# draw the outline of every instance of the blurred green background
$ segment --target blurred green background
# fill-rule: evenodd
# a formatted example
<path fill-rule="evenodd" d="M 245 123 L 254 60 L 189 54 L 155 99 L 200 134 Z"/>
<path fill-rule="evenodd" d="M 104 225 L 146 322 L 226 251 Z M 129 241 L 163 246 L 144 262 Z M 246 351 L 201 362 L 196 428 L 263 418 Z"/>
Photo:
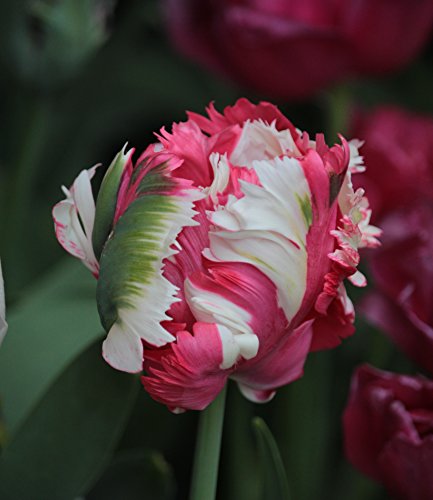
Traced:
<path fill-rule="evenodd" d="M 3 0 L 0 5 L 0 118 L 0 251 L 6 286 L 9 332 L 0 351 L 0 399 L 2 407 L 0 474 L 0 498 L 7 500 L 64 500 L 82 497 L 90 500 L 183 499 L 188 493 L 196 432 L 197 412 L 175 415 L 151 400 L 140 387 L 138 378 L 113 371 L 100 360 L 101 331 L 94 301 L 95 281 L 79 262 L 67 257 L 54 238 L 51 208 L 62 196 L 60 185 L 69 186 L 80 170 L 101 162 L 106 167 L 125 142 L 141 151 L 153 138 L 153 131 L 185 118 L 185 109 L 201 112 L 212 99 L 219 110 L 244 95 L 255 101 L 270 97 L 256 94 L 209 73 L 176 53 L 164 31 L 160 4 L 155 0 L 98 1 L 94 0 L 29 1 Z M 343 459 L 340 419 L 354 365 L 367 360 L 379 367 L 412 373 L 417 371 L 380 333 L 358 320 L 358 332 L 335 350 L 309 356 L 302 379 L 279 391 L 274 400 L 265 406 L 253 405 L 242 398 L 234 385 L 230 386 L 225 421 L 218 498 L 226 500 L 258 500 L 270 498 L 263 489 L 264 473 L 251 422 L 254 416 L 263 416 L 276 438 L 287 473 L 292 500 L 386 499 L 383 489 L 363 477 Z M 352 103 L 360 107 L 389 102 L 433 114 L 433 47 L 429 46 L 415 64 L 391 78 L 349 82 Z M 323 93 L 313 100 L 293 103 L 276 102 L 298 128 L 314 133 L 327 128 L 327 93 Z M 100 182 L 104 168 L 97 173 Z"/>

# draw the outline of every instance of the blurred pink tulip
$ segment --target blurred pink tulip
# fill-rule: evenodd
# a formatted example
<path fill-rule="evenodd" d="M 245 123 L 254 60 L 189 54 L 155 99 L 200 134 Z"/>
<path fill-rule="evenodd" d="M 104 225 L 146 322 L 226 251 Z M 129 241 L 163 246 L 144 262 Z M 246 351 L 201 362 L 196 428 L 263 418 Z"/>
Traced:
<path fill-rule="evenodd" d="M 166 0 L 165 7 L 168 28 L 175 46 L 189 57 L 230 78 L 272 96 L 289 99 L 309 96 L 326 86 L 357 75 L 381 74 L 399 69 L 414 58 L 429 38 L 433 22 L 433 2 L 429 0 L 419 0 L 415 2 L 408 0 L 306 0 L 302 1 L 286 0 Z"/>
<path fill-rule="evenodd" d="M 433 374 L 433 158 L 433 120 L 425 117 L 394 108 L 385 107 L 365 115 L 359 120 L 354 132 L 367 141 L 362 151 L 369 168 L 354 181 L 363 185 L 368 191 L 376 220 L 384 231 L 381 248 L 368 257 L 376 291 L 368 295 L 361 306 L 368 319 L 382 329 L 411 358 Z"/>

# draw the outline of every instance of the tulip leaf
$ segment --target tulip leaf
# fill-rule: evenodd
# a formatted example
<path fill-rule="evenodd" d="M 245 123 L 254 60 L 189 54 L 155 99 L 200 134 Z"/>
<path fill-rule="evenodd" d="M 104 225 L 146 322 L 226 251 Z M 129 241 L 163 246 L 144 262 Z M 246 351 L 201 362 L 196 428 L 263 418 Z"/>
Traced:
<path fill-rule="evenodd" d="M 72 363 L 53 384 L 6 447 L 0 459 L 0 497 L 4 500 L 39 500 L 43 499 L 58 500 L 72 500 L 85 492 L 89 485 L 99 474 L 121 434 L 135 399 L 139 383 L 135 377 L 114 371 L 101 359 L 99 342 L 96 343 L 75 359 Z"/>
<path fill-rule="evenodd" d="M 117 200 L 117 196 L 123 172 L 131 153 L 125 153 L 123 148 L 116 156 L 109 167 L 104 177 L 99 190 L 96 203 L 95 223 L 93 228 L 92 239 L 93 248 L 96 256 L 99 260 L 104 245 L 112 229 Z"/>
<path fill-rule="evenodd" d="M 77 262 L 71 260 L 58 266 L 47 276 L 26 292 L 26 298 L 14 307 L 7 311 L 9 329 L 0 350 L 0 396 L 3 414 L 9 435 L 12 436 L 26 419 L 52 383 L 72 361 L 96 339 L 101 336 L 101 329 L 98 318 L 94 296 L 96 283 L 89 272 Z"/>
<path fill-rule="evenodd" d="M 282 459 L 275 440 L 271 432 L 263 419 L 257 417 L 252 420 L 253 429 L 255 433 L 261 462 L 261 469 L 263 473 L 262 499 L 284 500 L 290 500 L 290 496 L 288 482 Z"/>
<path fill-rule="evenodd" d="M 146 497 L 153 500 L 170 500 L 174 499 L 175 488 L 173 472 L 161 454 L 153 451 L 136 449 L 119 452 L 101 477 L 92 489 L 86 496 L 86 500 L 141 500 Z"/>

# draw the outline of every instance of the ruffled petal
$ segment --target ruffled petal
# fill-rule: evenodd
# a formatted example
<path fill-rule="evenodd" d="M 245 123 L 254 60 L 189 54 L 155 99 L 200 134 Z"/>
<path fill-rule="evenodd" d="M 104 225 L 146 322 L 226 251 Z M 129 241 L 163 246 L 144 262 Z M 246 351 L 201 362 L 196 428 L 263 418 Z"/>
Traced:
<path fill-rule="evenodd" d="M 243 361 L 253 358 L 255 362 L 274 348 L 286 331 L 288 323 L 283 311 L 278 305 L 276 288 L 272 281 L 254 266 L 243 263 L 225 263 L 207 262 L 207 274 L 201 273 L 195 273 L 185 282 L 185 295 L 191 309 L 198 320 L 211 323 L 216 322 L 228 328 L 235 336 Z"/>
<path fill-rule="evenodd" d="M 131 177 L 131 186 L 137 197 L 120 216 L 109 239 L 105 245 L 100 260 L 100 273 L 97 290 L 98 308 L 102 323 L 109 335 L 110 341 L 107 345 L 115 345 L 116 356 L 110 355 L 107 359 L 113 367 L 123 371 L 134 372 L 139 370 L 136 357 L 131 357 L 132 337 L 136 338 L 133 352 L 137 353 L 142 339 L 154 346 L 161 346 L 176 339 L 162 326 L 162 322 L 170 319 L 167 312 L 175 301 L 179 300 L 176 296 L 178 288 L 164 277 L 163 270 L 164 260 L 171 257 L 179 251 L 174 244 L 178 235 L 184 227 L 198 225 L 194 218 L 197 213 L 194 209 L 194 202 L 202 198 L 203 194 L 198 189 L 183 187 L 189 184 L 171 177 L 172 166 L 166 163 L 150 162 L 148 166 L 138 165 L 139 171 L 136 177 Z M 120 352 L 123 343 L 124 359 Z M 119 337 L 114 341 L 113 336 Z"/>
<path fill-rule="evenodd" d="M 307 259 L 306 238 L 311 222 L 312 213 L 309 187 L 302 168 L 297 160 L 285 157 L 267 161 L 254 162 L 253 167 L 261 185 L 257 185 L 243 181 L 239 182 L 244 196 L 239 199 L 231 197 L 225 206 L 209 213 L 210 221 L 216 225 L 216 229 L 210 232 L 210 248 L 204 255 L 211 260 L 227 262 L 243 262 L 253 265 L 269 278 L 277 287 L 279 301 L 289 322 L 295 315 L 301 303 L 306 287 Z"/>
<path fill-rule="evenodd" d="M 91 180 L 95 173 L 96 167 L 87 170 L 83 170 L 78 176 L 69 190 L 63 186 L 63 189 L 66 195 L 66 199 L 55 205 L 52 212 L 55 226 L 56 235 L 59 242 L 67 252 L 83 261 L 83 264 L 91 270 L 93 274 L 98 275 L 99 264 L 95 256 L 92 244 L 92 234 L 95 217 L 95 205 L 91 185 Z"/>
<path fill-rule="evenodd" d="M 268 102 L 260 102 L 257 106 L 245 98 L 241 98 L 236 102 L 234 106 L 227 106 L 224 110 L 222 114 L 216 110 L 212 102 L 207 109 L 209 118 L 204 117 L 196 113 L 190 112 L 187 115 L 205 132 L 212 135 L 220 132 L 228 127 L 238 124 L 242 126 L 247 121 L 262 120 L 269 125 L 274 122 L 278 130 L 289 129 L 293 137 L 297 137 L 297 131 L 293 125 L 280 111 L 277 107 Z"/>
<path fill-rule="evenodd" d="M 269 124 L 261 120 L 251 121 L 248 120 L 243 126 L 242 133 L 236 146 L 230 157 L 230 161 L 235 165 L 252 167 L 254 161 L 265 160 L 270 160 L 284 155 L 295 156 L 299 156 L 299 152 L 294 139 L 289 129 L 277 130 L 275 121 Z"/>
<path fill-rule="evenodd" d="M 142 383 L 153 399 L 166 405 L 171 409 L 176 411 L 189 409 L 202 410 L 212 402 L 224 386 L 230 371 L 220 369 L 223 362 L 223 347 L 218 325 L 201 323 L 196 323 L 193 330 L 194 336 L 185 331 L 178 333 L 176 342 L 156 351 L 145 351 L 145 369 L 149 375 L 142 377 Z"/>
<path fill-rule="evenodd" d="M 177 175 L 183 178 L 192 180 L 196 186 L 209 186 L 212 178 L 212 172 L 209 160 L 209 151 L 208 138 L 202 133 L 200 129 L 194 121 L 190 121 L 173 124 L 171 133 L 167 132 L 164 128 L 160 130 L 159 140 L 160 140 L 165 152 L 171 154 L 183 162 L 177 170 Z"/>
<path fill-rule="evenodd" d="M 221 367 L 225 369 L 230 368 L 241 358 L 250 359 L 255 357 L 259 349 L 259 339 L 256 333 L 251 329 L 253 304 L 248 304 L 247 309 L 238 305 L 233 299 L 233 292 L 215 284 L 217 283 L 203 275 L 197 275 L 196 280 L 187 280 L 185 284 L 185 297 L 195 318 L 199 321 L 209 323 L 217 323 L 220 327 L 220 331 L 223 344 L 223 361 Z"/>
<path fill-rule="evenodd" d="M 280 342 L 275 345 L 273 350 L 263 357 L 240 366 L 231 377 L 243 386 L 243 393 L 253 401 L 255 401 L 258 395 L 265 390 L 270 398 L 272 392 L 277 388 L 287 384 L 301 377 L 303 373 L 303 367 L 309 350 L 312 337 L 312 327 L 313 319 L 302 324 L 292 332 L 287 332 L 281 338 Z"/>
<path fill-rule="evenodd" d="M 313 337 L 311 345 L 311 351 L 334 348 L 340 344 L 343 339 L 352 335 L 355 331 L 354 324 L 355 314 L 352 302 L 347 295 L 344 285 L 340 283 L 338 295 L 331 301 L 327 308 L 326 314 L 317 316 L 313 326 Z"/>

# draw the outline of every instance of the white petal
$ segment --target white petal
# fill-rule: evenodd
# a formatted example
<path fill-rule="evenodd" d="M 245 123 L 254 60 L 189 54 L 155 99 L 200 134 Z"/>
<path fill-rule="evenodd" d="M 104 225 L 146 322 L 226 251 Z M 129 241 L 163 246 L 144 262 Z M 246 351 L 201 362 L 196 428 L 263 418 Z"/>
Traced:
<path fill-rule="evenodd" d="M 297 160 L 289 158 L 277 159 L 270 161 L 253 162 L 253 166 L 259 178 L 261 186 L 244 182 L 240 183 L 245 196 L 237 200 L 230 199 L 225 207 L 220 207 L 214 212 L 208 215 L 210 219 L 217 227 L 210 234 L 210 249 L 203 253 L 207 258 L 219 261 L 242 262 L 254 265 L 273 281 L 277 288 L 279 301 L 289 321 L 293 318 L 300 306 L 306 289 L 307 269 L 307 261 L 306 238 L 312 219 L 311 194 L 301 166 Z"/>
<path fill-rule="evenodd" d="M 365 277 L 360 271 L 356 271 L 353 275 L 349 276 L 349 281 L 355 286 L 360 287 L 364 287 L 367 285 L 367 281 Z"/>
<path fill-rule="evenodd" d="M 103 343 L 102 351 L 104 359 L 114 368 L 123 371 L 131 373 L 136 373 L 142 371 L 143 353 L 143 347 L 140 337 L 132 332 L 130 328 L 126 327 L 117 321 L 112 327 L 107 337 Z"/>
<path fill-rule="evenodd" d="M 255 403 L 266 403 L 273 399 L 277 391 L 264 391 L 256 390 L 242 383 L 238 382 L 238 386 L 240 391 L 246 399 Z"/>
<path fill-rule="evenodd" d="M 94 175 L 95 169 L 93 168 L 90 172 L 83 170 L 76 179 L 71 190 L 77 211 L 83 224 L 86 235 L 91 235 L 93 230 L 95 215 L 95 204 L 91 184 L 91 179 Z"/>
<path fill-rule="evenodd" d="M 226 154 L 222 155 L 218 153 L 212 153 L 209 158 L 214 174 L 214 178 L 212 184 L 206 189 L 203 191 L 211 198 L 214 203 L 218 203 L 218 193 L 222 193 L 227 187 L 230 176 L 230 168 L 228 163 Z"/>
<path fill-rule="evenodd" d="M 218 332 L 220 336 L 222 344 L 223 360 L 219 367 L 222 369 L 229 369 L 235 364 L 238 359 L 240 355 L 240 350 L 238 345 L 235 340 L 235 337 L 230 330 L 222 325 L 217 325 Z"/>
<path fill-rule="evenodd" d="M 53 215 L 57 239 L 67 252 L 83 261 L 84 265 L 90 269 L 93 273 L 97 273 L 99 265 L 93 250 L 92 239 L 92 235 L 95 213 L 95 205 L 90 182 L 95 172 L 96 166 L 88 170 L 84 170 L 79 174 L 70 190 L 64 188 L 66 199 L 58 203 L 53 209 Z"/>
<path fill-rule="evenodd" d="M 248 360 L 253 358 L 257 355 L 259 347 L 259 340 L 257 335 L 253 334 L 244 334 L 240 335 L 235 335 L 234 339 L 237 344 L 239 348 L 240 353 L 242 357 Z"/>
<path fill-rule="evenodd" d="M 177 198 L 173 196 L 173 200 L 177 200 L 178 213 L 174 213 L 165 221 L 165 230 L 161 235 L 162 245 L 160 252 L 159 259 L 155 265 L 155 272 L 150 282 L 145 285 L 140 283 L 133 283 L 141 292 L 132 299 L 133 307 L 119 309 L 118 314 L 120 321 L 126 325 L 134 332 L 144 340 L 155 346 L 161 346 L 176 339 L 160 325 L 162 321 L 171 319 L 166 313 L 174 302 L 180 300 L 176 297 L 178 289 L 162 275 L 163 260 L 178 252 L 172 248 L 173 242 L 183 227 L 198 225 L 193 218 L 196 214 L 192 203 L 203 196 L 199 191 L 195 190 L 188 195 Z"/>
<path fill-rule="evenodd" d="M 300 154 L 296 146 L 289 130 L 277 131 L 275 123 L 267 124 L 260 120 L 257 120 L 252 122 L 248 121 L 244 124 L 241 136 L 235 148 L 230 157 L 231 164 L 250 167 L 255 160 L 270 159 L 283 155 Z"/>
<path fill-rule="evenodd" d="M 364 142 L 357 139 L 353 139 L 348 142 L 350 153 L 349 170 L 353 173 L 360 173 L 365 171 L 364 160 L 363 156 L 359 155 L 359 148 L 363 147 Z"/>
<path fill-rule="evenodd" d="M 145 230 L 140 233 L 139 227 L 134 236 L 136 245 L 144 244 L 145 251 L 154 258 L 149 260 L 152 264 L 148 276 L 141 282 L 134 276 L 114 285 L 110 273 L 114 266 L 123 264 L 117 260 L 128 257 L 115 251 L 110 255 L 111 245 L 122 244 L 122 234 L 118 237 L 115 230 L 112 237 L 108 243 L 101 261 L 100 278 L 98 282 L 98 294 L 102 302 L 111 303 L 110 307 L 117 309 L 117 318 L 107 337 L 108 346 L 113 345 L 109 352 L 112 366 L 124 371 L 133 372 L 139 371 L 137 357 L 139 352 L 137 346 L 142 340 L 159 347 L 175 340 L 174 336 L 161 326 L 161 322 L 172 319 L 166 314 L 173 303 L 179 300 L 177 296 L 178 289 L 163 276 L 164 260 L 179 252 L 173 244 L 178 235 L 184 227 L 199 224 L 193 218 L 197 213 L 194 209 L 194 202 L 203 198 L 203 193 L 196 189 L 190 189 L 179 195 L 171 195 L 170 199 L 175 209 L 161 216 L 161 223 L 157 233 Z M 129 213 L 128 209 L 118 222 L 117 229 L 126 221 Z M 131 253 L 133 259 L 146 258 L 146 255 Z M 146 249 L 147 242 L 151 242 L 151 249 Z M 104 280 L 109 286 L 103 286 Z M 135 339 L 135 345 L 131 339 Z"/>
<path fill-rule="evenodd" d="M 188 280 L 185 281 L 185 296 L 189 306 L 198 322 L 215 323 L 220 334 L 223 347 L 223 361 L 221 365 L 221 369 L 227 369 L 233 366 L 237 362 L 239 358 L 250 359 L 256 356 L 259 348 L 259 340 L 256 334 L 254 334 L 249 324 L 251 320 L 251 315 L 245 310 L 227 299 L 221 295 L 196 287 Z"/>
<path fill-rule="evenodd" d="M 187 278 L 184 288 L 186 300 L 197 321 L 208 323 L 216 323 L 224 326 L 230 330 L 238 333 L 249 334 L 253 333 L 249 324 L 252 318 L 249 312 L 238 306 L 221 295 L 200 288 L 195 286 Z"/>

